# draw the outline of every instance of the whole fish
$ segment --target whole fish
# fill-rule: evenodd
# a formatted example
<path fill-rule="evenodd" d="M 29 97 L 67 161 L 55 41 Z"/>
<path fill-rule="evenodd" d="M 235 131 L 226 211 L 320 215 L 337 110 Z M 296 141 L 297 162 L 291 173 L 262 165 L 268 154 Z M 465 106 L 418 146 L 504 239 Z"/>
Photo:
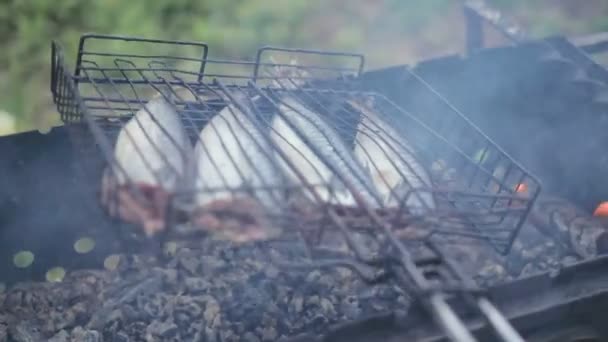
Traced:
<path fill-rule="evenodd" d="M 225 107 L 204 126 L 194 149 L 194 161 L 196 173 L 194 186 L 197 191 L 195 202 L 201 213 L 197 219 L 198 225 L 207 230 L 214 230 L 223 235 L 233 235 L 238 239 L 247 240 L 247 236 L 256 239 L 265 236 L 264 232 L 266 228 L 268 233 L 275 233 L 272 227 L 260 227 L 261 224 L 249 226 L 238 234 L 234 234 L 233 229 L 225 226 L 221 227 L 217 217 L 220 211 L 233 211 L 237 209 L 249 208 L 249 220 L 269 224 L 268 220 L 261 219 L 259 211 L 264 211 L 273 214 L 278 214 L 285 199 L 284 180 L 276 163 L 268 138 L 255 122 L 256 118 L 250 113 L 243 113 L 235 104 L 228 101 L 229 105 Z M 239 93 L 236 100 L 246 106 L 243 95 Z M 247 192 L 247 186 L 253 193 Z M 240 212 L 241 217 L 246 213 Z"/>
<path fill-rule="evenodd" d="M 363 173 L 341 138 L 319 115 L 300 104 L 298 100 L 286 95 L 279 107 L 285 118 L 278 114 L 273 117 L 271 124 L 271 138 L 276 145 L 303 175 L 307 184 L 313 186 L 314 190 L 323 202 L 344 206 L 355 207 L 357 203 L 340 178 L 321 158 L 324 158 L 337 167 L 341 174 L 355 181 L 354 186 L 359 185 L 359 191 L 373 208 L 377 207 L 378 201 L 375 195 L 369 191 L 370 178 Z M 272 84 L 275 88 L 292 91 L 305 85 L 312 77 L 307 70 L 297 67 L 298 63 L 296 59 L 292 58 L 288 66 L 275 66 L 269 73 L 272 79 Z M 282 169 L 286 172 L 293 183 L 301 186 L 302 182 L 283 160 L 279 158 Z M 314 201 L 314 195 L 307 189 L 304 194 Z M 271 56 L 269 61 L 274 64 L 278 64 Z M 305 140 L 311 141 L 312 148 Z M 296 131 L 303 135 L 303 139 Z M 352 167 L 350 171 L 346 166 Z M 366 183 L 368 187 L 364 190 Z"/>
<path fill-rule="evenodd" d="M 327 124 L 323 118 L 291 96 L 284 96 L 278 107 L 281 114 L 276 114 L 273 118 L 271 124 L 271 137 L 277 147 L 282 150 L 303 176 L 309 185 L 322 187 L 315 190 L 323 202 L 349 206 L 353 206 L 357 204 L 350 192 L 346 191 L 346 186 L 342 178 L 353 186 L 355 190 L 369 206 L 377 209 L 380 205 L 380 198 L 375 192 L 371 180 L 354 158 L 353 154 L 346 146 L 335 130 Z M 303 183 L 284 161 L 280 159 L 280 164 L 292 181 L 298 184 Z M 312 192 L 304 192 L 314 200 Z"/>
<path fill-rule="evenodd" d="M 410 190 L 417 188 L 431 187 L 431 178 L 416 158 L 410 145 L 392 126 L 382 119 L 376 111 L 371 109 L 371 105 L 360 100 L 348 100 L 349 105 L 359 112 L 361 116 L 356 135 L 354 152 L 357 159 L 371 174 L 375 187 L 382 197 L 383 204 L 388 207 L 397 207 Z M 413 213 L 419 213 L 422 209 L 435 209 L 435 201 L 431 192 L 416 192 L 410 194 L 405 203 L 406 207 Z"/>
<path fill-rule="evenodd" d="M 111 216 L 118 217 L 128 222 L 142 225 L 145 234 L 150 236 L 164 229 L 166 209 L 171 194 L 186 186 L 188 177 L 188 160 L 191 155 L 192 147 L 176 109 L 162 94 L 158 93 L 138 111 L 120 130 L 114 146 L 114 163 L 104 169 L 102 179 L 101 202 Z"/>

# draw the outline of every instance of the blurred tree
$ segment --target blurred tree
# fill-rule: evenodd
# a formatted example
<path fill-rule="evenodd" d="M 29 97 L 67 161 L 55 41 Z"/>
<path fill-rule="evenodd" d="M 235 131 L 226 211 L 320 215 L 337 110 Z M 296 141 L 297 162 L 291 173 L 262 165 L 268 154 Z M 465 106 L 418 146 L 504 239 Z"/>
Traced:
<path fill-rule="evenodd" d="M 286 1 L 264 0 L 157 0 L 153 1 L 137 0 L 126 1 L 112 0 L 65 0 L 52 2 L 47 0 L 1 0 L 0 5 L 0 79 L 0 109 L 14 114 L 18 130 L 58 122 L 49 92 L 50 42 L 55 38 L 65 46 L 67 64 L 72 67 L 80 34 L 87 32 L 109 33 L 171 39 L 198 40 L 208 42 L 213 57 L 250 58 L 258 46 L 268 44 L 342 50 L 356 50 L 366 53 L 369 64 L 373 66 L 392 63 L 403 63 L 434 54 L 454 52 L 462 43 L 459 33 L 462 22 L 456 0 L 405 1 L 401 0 L 292 0 Z M 575 1 L 559 0 L 487 0 L 514 15 L 535 34 L 547 34 L 557 32 L 575 33 L 608 28 L 608 3 L 604 0 L 586 0 L 584 7 Z"/>

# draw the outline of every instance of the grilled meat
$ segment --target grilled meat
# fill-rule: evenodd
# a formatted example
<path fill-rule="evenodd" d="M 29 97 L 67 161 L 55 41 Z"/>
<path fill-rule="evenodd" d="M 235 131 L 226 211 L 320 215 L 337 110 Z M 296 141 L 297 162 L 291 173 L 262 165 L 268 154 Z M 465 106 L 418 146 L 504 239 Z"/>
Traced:
<path fill-rule="evenodd" d="M 359 100 L 349 100 L 349 105 L 359 112 L 361 116 L 356 135 L 354 152 L 356 157 L 371 174 L 375 187 L 382 197 L 383 204 L 388 207 L 399 206 L 404 199 L 406 207 L 413 213 L 418 213 L 425 209 L 435 209 L 435 201 L 431 192 L 417 192 L 407 193 L 417 188 L 429 188 L 431 184 L 430 176 L 418 161 L 409 142 L 368 105 Z"/>
<path fill-rule="evenodd" d="M 316 112 L 308 108 L 305 103 L 290 95 L 285 95 L 280 97 L 279 112 L 272 119 L 271 138 L 279 149 L 283 151 L 305 178 L 301 180 L 281 159 L 281 166 L 295 184 L 302 185 L 303 181 L 310 185 L 323 202 L 352 207 L 358 205 L 351 193 L 344 182 L 351 184 L 354 188 L 371 207 L 375 208 L 379 207 L 379 197 L 374 191 L 371 180 L 354 158 L 344 141 L 332 127 Z M 306 71 L 295 68 L 297 61 L 291 60 L 292 67 L 283 68 L 276 67 L 272 76 L 277 77 L 273 81 L 275 87 L 292 91 L 303 85 L 310 75 Z M 314 201 L 314 195 L 309 190 L 304 193 Z"/>
<path fill-rule="evenodd" d="M 141 225 L 146 235 L 150 236 L 164 229 L 166 210 L 170 195 L 186 184 L 184 180 L 188 178 L 187 166 L 191 148 L 186 132 L 174 107 L 162 94 L 157 94 L 129 120 L 119 133 L 114 148 L 114 163 L 104 170 L 102 179 L 101 202 L 111 216 L 119 218 L 128 222 Z"/>
<path fill-rule="evenodd" d="M 282 99 L 278 109 L 282 114 L 277 114 L 272 121 L 271 137 L 275 143 L 289 158 L 305 177 L 305 181 L 311 185 L 320 185 L 329 184 L 338 191 L 336 196 L 332 196 L 332 190 L 325 188 L 315 190 L 324 202 L 350 206 L 356 204 L 351 194 L 347 191 L 346 183 L 350 183 L 353 188 L 370 207 L 377 208 L 380 204 L 379 197 L 375 192 L 371 180 L 354 158 L 353 154 L 334 130 L 327 124 L 323 118 L 293 97 L 287 96 Z M 293 181 L 297 183 L 302 182 L 286 164 L 282 161 L 283 168 Z"/>
<path fill-rule="evenodd" d="M 284 182 L 276 163 L 269 141 L 254 120 L 257 119 L 250 113 L 243 113 L 241 109 L 249 105 L 242 94 L 238 94 L 237 99 L 242 105 L 240 110 L 233 102 L 223 109 L 207 123 L 201 132 L 194 150 L 195 167 L 197 174 L 194 183 L 196 189 L 200 191 L 194 196 L 198 210 L 196 222 L 202 229 L 217 232 L 234 240 L 240 240 L 247 236 L 256 239 L 263 237 L 264 229 L 268 228 L 267 232 L 276 231 L 273 227 L 260 227 L 269 224 L 269 219 L 260 219 L 258 211 L 278 213 L 284 200 Z M 241 229 L 241 233 L 227 232 L 231 228 L 227 226 L 220 228 L 219 211 L 231 210 L 229 203 L 237 210 L 251 207 L 249 218 L 253 223 L 249 224 L 250 229 Z"/>

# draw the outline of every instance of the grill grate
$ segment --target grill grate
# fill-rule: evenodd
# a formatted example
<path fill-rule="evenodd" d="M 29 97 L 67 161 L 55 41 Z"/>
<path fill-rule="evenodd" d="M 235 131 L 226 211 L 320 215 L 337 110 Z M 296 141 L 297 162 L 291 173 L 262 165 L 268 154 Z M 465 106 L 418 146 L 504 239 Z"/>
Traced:
<path fill-rule="evenodd" d="M 75 74 L 66 71 L 60 46 L 53 43 L 52 94 L 65 123 L 84 132 L 76 141 L 83 146 L 96 145 L 106 161 L 100 197 L 109 214 L 143 225 L 144 231 L 177 234 L 208 232 L 227 234 L 238 240 L 276 237 L 293 243 L 292 237 L 299 236 L 312 263 L 279 261 L 287 267 L 349 266 L 369 281 L 377 281 L 385 275 L 392 275 L 427 307 L 444 330 L 456 340 L 473 340 L 445 300 L 447 293 L 462 294 L 508 340 L 518 340 L 508 324 L 462 275 L 442 254 L 437 236 L 458 236 L 463 244 L 470 238 L 487 240 L 502 253 L 506 253 L 540 190 L 539 183 L 423 81 L 418 81 L 430 91 L 427 95 L 447 106 L 442 118 L 416 116 L 377 92 L 370 91 L 357 78 L 365 65 L 362 55 L 266 47 L 259 50 L 255 62 L 209 59 L 206 44 L 86 34 L 81 39 Z M 339 61 L 320 64 L 263 62 L 267 52 L 303 55 L 313 59 L 349 59 L 354 67 L 344 67 Z M 85 48 L 95 39 L 107 43 L 138 43 L 147 46 L 134 53 L 111 53 Z M 198 51 L 200 58 L 149 52 L 151 47 L 164 45 Z M 126 159 L 113 150 L 117 140 L 133 147 Z M 164 110 L 162 114 L 155 113 L 155 104 Z M 380 159 L 389 170 L 379 169 Z"/>

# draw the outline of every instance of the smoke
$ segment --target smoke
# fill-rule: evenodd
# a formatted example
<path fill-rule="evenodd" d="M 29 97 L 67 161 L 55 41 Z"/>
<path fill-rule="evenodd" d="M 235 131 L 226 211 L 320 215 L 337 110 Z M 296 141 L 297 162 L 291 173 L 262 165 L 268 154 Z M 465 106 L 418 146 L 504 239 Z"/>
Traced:
<path fill-rule="evenodd" d="M 606 165 L 600 162 L 606 142 L 601 129 L 606 125 L 601 123 L 602 107 L 592 107 L 592 100 L 586 92 L 577 92 L 576 85 L 558 73 L 544 69 L 540 61 L 541 53 L 531 54 L 531 46 L 516 48 L 504 48 L 482 52 L 470 59 L 449 63 L 445 60 L 430 62 L 418 70 L 422 77 L 430 79 L 432 84 L 500 146 L 540 178 L 546 191 L 569 199 L 591 212 L 608 192 L 602 170 L 606 170 Z M 432 70 L 441 70 L 440 74 Z"/>

